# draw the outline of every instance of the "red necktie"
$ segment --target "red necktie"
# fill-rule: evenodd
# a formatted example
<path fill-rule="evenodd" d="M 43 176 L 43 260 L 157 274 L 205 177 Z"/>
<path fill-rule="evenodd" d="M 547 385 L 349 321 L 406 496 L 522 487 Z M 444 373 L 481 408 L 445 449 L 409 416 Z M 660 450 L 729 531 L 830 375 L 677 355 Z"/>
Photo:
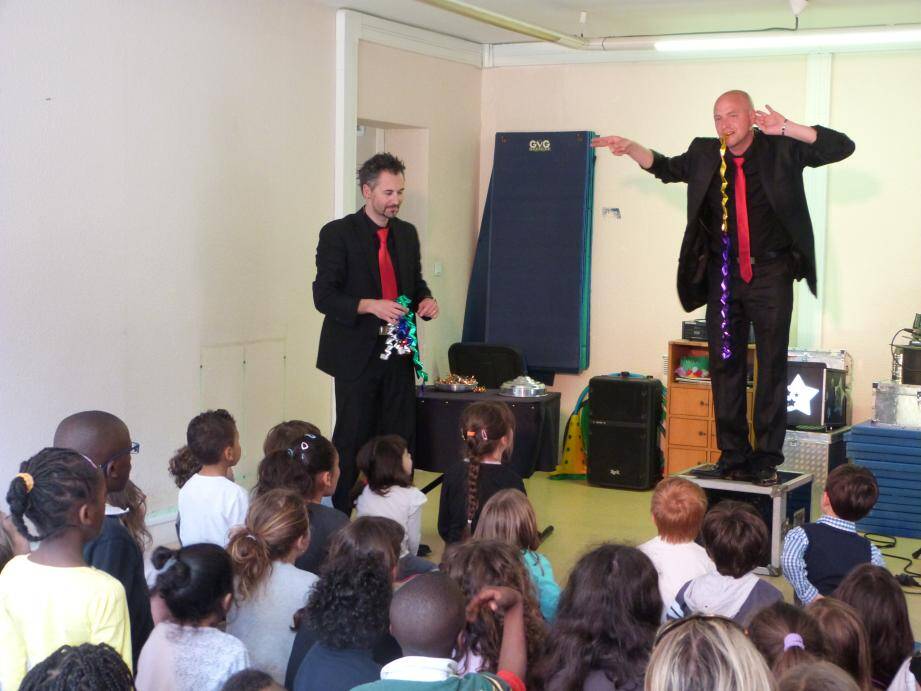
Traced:
<path fill-rule="evenodd" d="M 746 180 L 743 168 L 744 158 L 736 157 L 734 161 L 736 166 L 736 173 L 734 191 L 738 245 L 738 260 L 742 279 L 748 284 L 752 278 L 752 272 L 750 252 L 750 239 L 746 197 L 747 197 Z"/>
<path fill-rule="evenodd" d="M 377 234 L 380 241 L 378 254 L 378 258 L 381 280 L 382 298 L 389 300 L 396 300 L 398 296 L 398 289 L 396 277 L 387 244 L 389 229 L 385 227 L 377 229 Z"/>

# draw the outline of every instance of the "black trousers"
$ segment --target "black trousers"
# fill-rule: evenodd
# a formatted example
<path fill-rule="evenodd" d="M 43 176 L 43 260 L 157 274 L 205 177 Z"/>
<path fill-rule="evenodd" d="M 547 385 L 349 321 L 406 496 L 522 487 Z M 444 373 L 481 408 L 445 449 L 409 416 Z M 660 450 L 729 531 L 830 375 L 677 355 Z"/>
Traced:
<path fill-rule="evenodd" d="M 721 358 L 720 260 L 711 258 L 709 269 L 709 286 L 707 310 L 707 323 L 713 396 L 718 445 L 722 453 L 721 458 L 729 467 L 745 466 L 751 469 L 777 466 L 783 462 L 782 451 L 786 428 L 787 396 L 787 355 L 793 300 L 793 282 L 792 259 L 788 254 L 769 261 L 754 264 L 752 281 L 746 284 L 739 276 L 737 264 L 733 260 L 730 280 L 729 327 L 732 355 L 727 361 Z M 754 328 L 758 374 L 753 414 L 756 447 L 753 451 L 749 440 L 746 412 L 747 346 L 750 323 Z"/>
<path fill-rule="evenodd" d="M 334 506 L 348 515 L 352 508 L 349 494 L 358 476 L 355 459 L 360 448 L 370 439 L 377 435 L 396 434 L 404 438 L 412 450 L 415 431 L 415 381 L 411 355 L 399 355 L 393 352 L 387 361 L 379 358 L 386 338 L 381 337 L 372 357 L 356 379 L 347 381 L 335 378 L 336 420 L 332 441 L 339 453 L 340 476 L 333 498 Z"/>

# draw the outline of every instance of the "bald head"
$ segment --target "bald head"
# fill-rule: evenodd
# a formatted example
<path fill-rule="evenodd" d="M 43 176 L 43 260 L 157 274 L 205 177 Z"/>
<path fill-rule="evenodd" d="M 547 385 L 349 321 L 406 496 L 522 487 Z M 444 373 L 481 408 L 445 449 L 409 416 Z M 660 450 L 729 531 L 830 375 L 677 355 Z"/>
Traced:
<path fill-rule="evenodd" d="M 713 113 L 715 129 L 719 137 L 724 141 L 733 154 L 738 156 L 744 153 L 752 143 L 754 138 L 753 127 L 755 123 L 755 113 L 752 100 L 748 93 L 740 90 L 732 90 L 724 93 L 716 100 Z"/>
<path fill-rule="evenodd" d="M 734 101 L 744 106 L 749 110 L 754 110 L 753 100 L 747 92 L 742 90 L 729 90 L 719 96 L 714 106 L 714 110 L 716 110 L 718 104 L 722 101 Z"/>
<path fill-rule="evenodd" d="M 457 639 L 465 624 L 465 597 L 458 585 L 443 572 L 431 572 L 417 576 L 400 588 L 394 595 L 390 610 L 391 632 L 400 644 L 404 655 L 417 655 L 431 657 L 449 657 L 456 645 Z"/>
<path fill-rule="evenodd" d="M 60 422 L 55 433 L 53 443 L 55 447 L 72 449 L 84 455 L 100 466 L 109 463 L 106 469 L 108 491 L 121 491 L 127 483 L 130 472 L 130 452 L 131 440 L 129 430 L 123 421 L 113 414 L 102 411 L 84 411 L 69 416 Z"/>

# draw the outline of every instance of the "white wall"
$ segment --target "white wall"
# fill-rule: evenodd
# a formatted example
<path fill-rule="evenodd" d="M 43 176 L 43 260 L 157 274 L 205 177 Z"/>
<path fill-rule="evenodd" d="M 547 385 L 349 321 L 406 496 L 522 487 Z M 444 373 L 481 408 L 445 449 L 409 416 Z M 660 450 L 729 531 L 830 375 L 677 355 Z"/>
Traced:
<path fill-rule="evenodd" d="M 184 443 L 185 424 L 216 391 L 201 391 L 199 369 L 203 348 L 275 339 L 286 344 L 282 379 L 266 393 L 286 416 L 310 419 L 325 427 L 329 420 L 329 379 L 314 368 L 319 323 L 310 294 L 317 232 L 333 211 L 334 12 L 297 0 L 166 2 L 57 2 L 14 0 L 0 4 L 0 120 L 3 138 L 0 177 L 0 477 L 9 479 L 19 461 L 50 442 L 57 421 L 75 410 L 99 407 L 121 415 L 142 447 L 133 476 L 148 493 L 153 511 L 173 506 L 176 492 L 164 469 L 171 451 Z M 252 422 L 244 438 L 248 469 L 259 456 L 265 421 L 234 411 Z M 226 375 L 239 377 L 241 364 Z"/>
<path fill-rule="evenodd" d="M 419 325 L 426 367 L 432 376 L 448 374 L 447 351 L 450 344 L 460 339 L 472 256 L 479 220 L 476 200 L 479 162 L 481 71 L 475 67 L 364 42 L 359 42 L 358 117 L 363 120 L 427 129 L 429 161 L 427 218 L 414 218 L 402 213 L 402 217 L 418 226 L 422 243 L 423 274 L 439 303 L 441 314 L 437 320 Z M 412 196 L 416 178 L 425 173 L 409 168 L 406 173 L 407 196 Z M 439 261 L 445 268 L 442 276 L 435 276 L 434 263 Z"/>

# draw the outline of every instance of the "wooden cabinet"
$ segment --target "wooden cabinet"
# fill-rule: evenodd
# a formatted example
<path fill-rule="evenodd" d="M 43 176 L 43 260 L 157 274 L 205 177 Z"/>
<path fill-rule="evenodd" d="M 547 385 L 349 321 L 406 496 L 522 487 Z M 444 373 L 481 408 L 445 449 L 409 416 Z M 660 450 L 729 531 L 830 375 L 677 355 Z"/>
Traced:
<path fill-rule="evenodd" d="M 716 463 L 720 455 L 717 443 L 716 428 L 711 389 L 709 381 L 679 381 L 675 373 L 683 357 L 707 355 L 707 344 L 703 342 L 678 340 L 669 342 L 668 357 L 666 434 L 666 474 L 670 475 L 704 463 Z M 747 415 L 749 422 L 749 436 L 753 435 L 751 426 L 753 395 L 753 385 L 747 391 Z M 748 347 L 748 360 L 754 369 L 754 344 Z"/>

